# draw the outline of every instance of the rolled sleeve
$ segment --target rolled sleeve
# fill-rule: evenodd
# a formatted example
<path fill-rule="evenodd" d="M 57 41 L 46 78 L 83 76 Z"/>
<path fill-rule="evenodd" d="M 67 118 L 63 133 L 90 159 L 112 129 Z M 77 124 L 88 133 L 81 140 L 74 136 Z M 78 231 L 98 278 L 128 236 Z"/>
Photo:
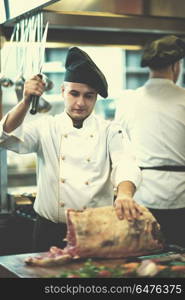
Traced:
<path fill-rule="evenodd" d="M 42 123 L 41 125 L 40 120 L 27 122 L 25 121 L 18 127 L 16 129 L 9 133 L 5 132 L 3 129 L 4 124 L 8 116 L 8 114 L 6 114 L 2 119 L 0 122 L 0 147 L 22 154 L 37 152 L 39 141 L 39 128 L 42 128 Z"/>
<path fill-rule="evenodd" d="M 8 116 L 8 114 L 6 114 L 2 119 L 0 122 L 0 143 L 1 143 L 10 138 L 11 137 L 15 137 L 21 141 L 24 142 L 24 135 L 22 125 L 21 125 L 16 129 L 14 130 L 10 133 L 5 132 L 3 129 L 4 124 Z"/>

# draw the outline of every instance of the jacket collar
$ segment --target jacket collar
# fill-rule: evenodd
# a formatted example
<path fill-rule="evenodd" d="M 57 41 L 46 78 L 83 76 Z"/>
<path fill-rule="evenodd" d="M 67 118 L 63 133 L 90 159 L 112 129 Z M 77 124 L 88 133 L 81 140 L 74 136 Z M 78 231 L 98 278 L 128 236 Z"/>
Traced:
<path fill-rule="evenodd" d="M 160 78 L 150 78 L 146 83 L 145 85 L 155 84 L 159 85 L 157 84 L 174 84 L 172 85 L 176 84 L 170 79 Z"/>
<path fill-rule="evenodd" d="M 94 113 L 92 113 L 85 119 L 83 123 L 83 127 L 79 129 L 75 129 L 77 128 L 73 127 L 73 123 L 72 120 L 67 113 L 66 110 L 65 110 L 62 115 L 63 118 L 62 123 L 62 127 L 64 126 L 66 130 L 71 131 L 75 130 L 82 131 L 87 130 L 93 127 L 94 123 Z"/>

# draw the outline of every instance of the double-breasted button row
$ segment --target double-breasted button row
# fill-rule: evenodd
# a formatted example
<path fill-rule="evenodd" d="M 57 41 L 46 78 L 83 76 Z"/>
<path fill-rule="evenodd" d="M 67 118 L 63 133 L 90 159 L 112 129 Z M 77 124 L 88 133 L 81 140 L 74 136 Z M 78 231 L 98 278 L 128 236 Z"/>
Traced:
<path fill-rule="evenodd" d="M 68 137 L 68 134 L 66 134 L 62 135 L 66 138 Z M 93 138 L 94 136 L 94 134 L 90 134 L 90 137 Z"/>
<path fill-rule="evenodd" d="M 60 181 L 61 183 L 65 183 L 66 181 L 66 179 L 65 178 L 61 178 Z M 90 184 L 90 180 L 89 182 L 88 180 L 84 182 L 85 185 L 89 185 Z"/>
<path fill-rule="evenodd" d="M 63 161 L 67 159 L 66 158 L 63 154 L 61 157 L 61 161 L 62 159 Z M 86 158 L 86 161 L 89 162 L 91 161 L 91 158 L 87 157 L 89 158 Z"/>

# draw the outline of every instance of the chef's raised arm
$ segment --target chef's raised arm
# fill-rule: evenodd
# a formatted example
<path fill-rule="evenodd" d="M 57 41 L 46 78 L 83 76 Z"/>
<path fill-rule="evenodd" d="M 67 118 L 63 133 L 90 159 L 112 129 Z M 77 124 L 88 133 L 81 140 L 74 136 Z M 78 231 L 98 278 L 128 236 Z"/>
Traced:
<path fill-rule="evenodd" d="M 36 75 L 37 76 L 34 76 L 30 79 L 25 82 L 23 94 L 23 100 L 17 105 L 15 107 L 8 115 L 3 125 L 3 130 L 7 133 L 9 133 L 16 129 L 23 121 L 30 106 L 31 96 L 35 95 L 37 96 L 41 96 L 44 90 L 44 83 L 40 77 Z"/>
<path fill-rule="evenodd" d="M 19 153 L 25 153 L 36 152 L 38 141 L 38 135 L 37 128 L 39 128 L 39 120 L 32 122 L 23 122 L 30 106 L 31 96 L 34 95 L 40 96 L 43 92 L 44 88 L 44 84 L 38 76 L 35 76 L 30 79 L 26 81 L 24 87 L 23 100 L 19 102 L 16 106 L 3 117 L 0 123 L 0 146 Z"/>

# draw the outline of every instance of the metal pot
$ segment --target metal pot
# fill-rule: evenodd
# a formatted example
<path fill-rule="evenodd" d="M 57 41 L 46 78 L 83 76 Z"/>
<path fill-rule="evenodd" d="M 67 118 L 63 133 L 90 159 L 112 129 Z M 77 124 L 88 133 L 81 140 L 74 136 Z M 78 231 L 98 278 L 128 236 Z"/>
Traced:
<path fill-rule="evenodd" d="M 10 78 L 7 77 L 2 74 L 0 76 L 0 85 L 4 87 L 9 87 L 13 86 L 14 83 L 13 82 Z"/>

